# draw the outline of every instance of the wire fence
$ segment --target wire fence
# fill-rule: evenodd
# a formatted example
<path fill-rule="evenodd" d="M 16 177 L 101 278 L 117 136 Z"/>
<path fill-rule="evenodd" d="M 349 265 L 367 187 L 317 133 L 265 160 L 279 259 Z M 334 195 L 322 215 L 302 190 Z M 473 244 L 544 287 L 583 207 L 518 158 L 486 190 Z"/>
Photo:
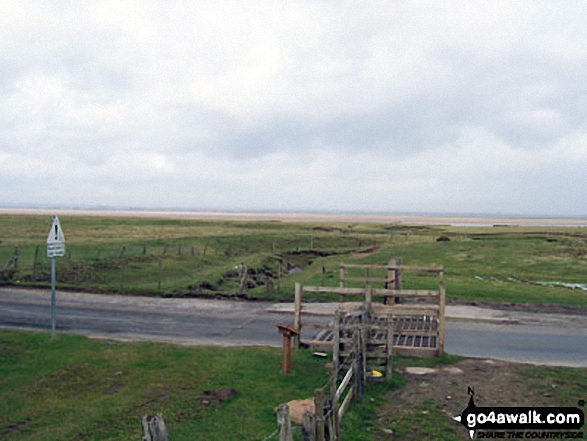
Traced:
<path fill-rule="evenodd" d="M 340 234 L 321 233 L 316 235 L 294 235 L 272 236 L 259 234 L 216 236 L 196 238 L 180 238 L 168 240 L 132 241 L 103 242 L 92 244 L 66 243 L 65 255 L 56 259 L 57 267 L 57 282 L 63 287 L 80 288 L 99 291 L 183 295 L 212 293 L 241 294 L 243 290 L 254 290 L 272 295 L 276 291 L 281 292 L 281 278 L 289 273 L 293 274 L 308 266 L 314 258 L 351 252 L 366 243 L 366 239 Z M 36 245 L 28 243 L 21 246 L 13 246 L 0 243 L 0 282 L 15 281 L 22 283 L 43 285 L 50 282 L 50 260 L 46 256 L 46 247 L 44 243 Z M 238 269 L 239 264 L 246 264 L 248 268 L 247 278 L 243 281 Z"/>

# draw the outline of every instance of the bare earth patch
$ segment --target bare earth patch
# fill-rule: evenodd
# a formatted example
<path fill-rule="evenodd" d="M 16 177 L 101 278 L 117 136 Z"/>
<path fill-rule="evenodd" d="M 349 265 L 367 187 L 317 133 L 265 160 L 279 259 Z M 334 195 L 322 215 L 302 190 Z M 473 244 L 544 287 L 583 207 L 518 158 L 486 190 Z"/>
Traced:
<path fill-rule="evenodd" d="M 412 374 L 401 372 L 409 380 L 407 385 L 391 392 L 386 397 L 386 404 L 379 409 L 375 440 L 458 439 L 469 439 L 465 428 L 451 418 L 460 414 L 466 408 L 469 399 L 468 386 L 475 390 L 475 402 L 477 406 L 555 406 L 563 404 L 569 406 L 578 406 L 575 397 L 569 398 L 569 402 L 561 403 L 557 395 L 556 379 L 548 378 L 533 379 L 523 372 L 528 369 L 527 365 L 490 360 L 466 359 L 449 366 L 437 366 L 432 374 L 414 370 Z"/>

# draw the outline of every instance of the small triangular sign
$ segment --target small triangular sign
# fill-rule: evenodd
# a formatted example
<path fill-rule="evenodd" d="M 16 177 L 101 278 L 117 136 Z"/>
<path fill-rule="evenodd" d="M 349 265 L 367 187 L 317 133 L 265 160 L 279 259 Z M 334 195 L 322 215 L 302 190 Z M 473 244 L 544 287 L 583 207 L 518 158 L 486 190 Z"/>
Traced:
<path fill-rule="evenodd" d="M 47 239 L 47 244 L 65 244 L 65 238 L 62 230 L 58 218 L 55 214 L 52 218 L 52 224 Z"/>
<path fill-rule="evenodd" d="M 53 258 L 56 257 L 60 257 L 65 255 L 65 238 L 62 230 L 57 216 L 52 216 L 52 224 L 47 239 L 47 257 Z"/>

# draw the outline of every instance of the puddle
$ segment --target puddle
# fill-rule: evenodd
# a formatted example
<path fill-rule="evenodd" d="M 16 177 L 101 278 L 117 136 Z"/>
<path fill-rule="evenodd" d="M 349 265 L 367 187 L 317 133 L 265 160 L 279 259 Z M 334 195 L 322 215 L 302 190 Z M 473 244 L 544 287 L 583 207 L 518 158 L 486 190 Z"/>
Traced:
<path fill-rule="evenodd" d="M 542 286 L 546 286 L 561 287 L 569 289 L 578 289 L 583 291 L 587 291 L 587 284 L 550 281 L 526 281 L 520 280 L 510 276 L 501 279 L 497 277 L 493 276 L 488 276 L 474 275 L 473 277 L 478 280 L 482 281 L 488 279 L 501 282 L 506 281 L 520 283 L 518 282 L 523 282 L 535 285 Z"/>

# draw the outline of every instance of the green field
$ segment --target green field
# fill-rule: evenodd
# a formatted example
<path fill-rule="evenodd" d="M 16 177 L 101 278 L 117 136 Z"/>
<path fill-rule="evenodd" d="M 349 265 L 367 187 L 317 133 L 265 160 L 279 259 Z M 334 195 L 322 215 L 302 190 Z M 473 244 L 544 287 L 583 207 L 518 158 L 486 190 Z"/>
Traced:
<path fill-rule="evenodd" d="M 449 299 L 532 303 L 536 302 L 587 305 L 587 291 L 560 286 L 542 285 L 538 282 L 550 282 L 587 285 L 587 228 L 573 228 L 497 226 L 487 227 L 414 226 L 399 224 L 348 224 L 179 220 L 62 216 L 60 220 L 66 236 L 66 256 L 57 259 L 58 288 L 146 295 L 179 296 L 236 296 L 239 289 L 239 263 L 248 266 L 248 278 L 240 295 L 245 297 L 277 300 L 293 298 L 293 283 L 339 286 L 339 262 L 385 264 L 389 259 L 399 255 L 407 265 L 444 265 L 446 272 L 447 295 Z M 50 261 L 46 256 L 45 244 L 50 222 L 48 216 L 2 215 L 0 219 L 0 269 L 8 265 L 18 247 L 18 269 L 11 265 L 0 273 L 2 282 L 24 286 L 48 286 Z M 437 282 L 424 274 L 405 273 L 404 288 L 434 287 Z"/>
<path fill-rule="evenodd" d="M 91 340 L 81 336 L 61 335 L 53 342 L 44 334 L 0 331 L 0 438 L 17 440 L 140 439 L 141 433 L 140 419 L 143 415 L 163 412 L 172 440 L 191 440 L 196 439 L 223 440 L 260 439 L 276 430 L 275 406 L 293 399 L 304 399 L 313 395 L 314 389 L 327 383 L 327 374 L 323 360 L 317 360 L 305 351 L 294 352 L 292 374 L 286 377 L 281 375 L 281 351 L 269 348 L 190 348 L 154 343 L 125 343 Z"/>
<path fill-rule="evenodd" d="M 137 440 L 141 438 L 141 416 L 161 412 L 164 416 L 171 440 L 238 440 L 263 441 L 277 430 L 275 407 L 290 400 L 311 398 L 316 387 L 328 388 L 326 360 L 314 358 L 308 350 L 293 352 L 292 373 L 288 376 L 281 376 L 281 350 L 269 348 L 230 348 L 186 347 L 156 343 L 124 343 L 63 334 L 52 340 L 44 333 L 0 331 L 0 440 Z M 387 439 L 467 439 L 463 428 L 457 425 L 438 403 L 426 401 L 419 405 L 404 405 L 400 412 L 392 395 L 396 389 L 408 387 L 410 381 L 422 386 L 422 378 L 410 380 L 400 374 L 406 366 L 434 366 L 459 362 L 459 357 L 446 355 L 440 358 L 417 359 L 398 357 L 394 359 L 394 376 L 391 382 L 367 382 L 362 402 L 352 403 L 341 424 L 343 439 L 361 441 Z M 511 365 L 512 395 L 522 403 L 572 406 L 587 393 L 586 369 L 559 368 Z M 496 392 L 499 405 L 515 405 L 520 403 Z M 301 440 L 299 426 L 294 424 L 294 440 Z M 392 427 L 396 435 L 392 438 L 381 430 Z M 459 412 L 465 405 L 466 399 L 454 403 Z M 439 375 L 426 381 L 443 381 Z"/>

